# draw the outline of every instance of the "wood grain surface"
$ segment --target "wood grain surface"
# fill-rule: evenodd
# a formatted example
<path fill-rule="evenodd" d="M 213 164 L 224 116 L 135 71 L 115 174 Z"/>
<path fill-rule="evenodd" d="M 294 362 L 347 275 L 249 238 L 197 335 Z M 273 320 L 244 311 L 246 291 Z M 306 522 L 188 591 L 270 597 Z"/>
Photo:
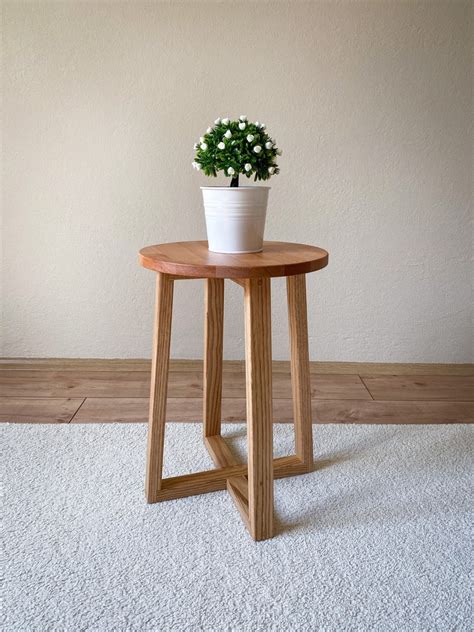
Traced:
<path fill-rule="evenodd" d="M 308 472 L 312 471 L 313 463 L 312 418 L 311 403 L 312 394 L 311 385 L 311 378 L 309 370 L 308 330 L 307 317 L 306 282 L 305 275 L 298 275 L 287 278 L 287 287 L 291 365 L 292 398 L 293 402 L 296 454 L 306 466 Z"/>
<path fill-rule="evenodd" d="M 27 423 L 70 423 L 85 401 L 85 398 L 48 398 L 0 397 L 0 422 Z M 140 412 L 139 419 L 144 420 Z"/>
<path fill-rule="evenodd" d="M 369 376 L 363 375 L 362 380 L 375 400 L 421 400 L 470 401 L 474 400 L 474 377 L 466 376 L 405 376 Z"/>
<path fill-rule="evenodd" d="M 310 372 L 320 374 L 348 374 L 373 376 L 378 375 L 421 375 L 425 376 L 432 375 L 474 376 L 474 364 L 464 363 L 451 364 L 433 363 L 400 363 L 310 361 Z M 24 370 L 39 371 L 58 371 L 62 372 L 77 371 L 93 371 L 124 372 L 138 371 L 150 373 L 151 369 L 151 359 L 97 359 L 67 358 L 0 358 L 0 374 L 4 371 L 20 371 Z M 170 359 L 169 372 L 194 371 L 202 373 L 203 367 L 203 361 L 199 359 Z M 245 372 L 244 360 L 225 360 L 223 364 L 223 372 Z M 288 360 L 272 360 L 272 367 L 273 373 L 290 373 L 290 364 Z"/>
<path fill-rule="evenodd" d="M 204 360 L 203 383 L 203 432 L 205 437 L 216 435 L 220 433 L 221 421 L 222 377 L 223 349 L 224 317 L 224 281 L 220 279 L 206 279 L 204 330 Z"/>
<path fill-rule="evenodd" d="M 273 452 L 272 429 L 272 377 L 271 354 L 271 303 L 270 282 L 269 278 L 247 279 L 244 292 L 245 324 L 246 390 L 247 412 L 248 474 L 248 519 L 251 536 L 257 541 L 273 537 Z"/>
<path fill-rule="evenodd" d="M 88 370 L 70 371 L 53 371 L 31 370 L 14 371 L 0 370 L 0 391 L 2 396 L 17 397 L 148 397 L 150 390 L 150 372 L 142 371 L 92 371 Z M 342 399 L 371 399 L 369 392 L 357 375 L 318 375 L 314 374 L 310 376 L 311 398 Z M 170 372 L 168 382 L 168 396 L 174 398 L 190 398 L 203 397 L 203 373 L 195 370 Z M 245 373 L 225 371 L 223 377 L 223 398 L 236 398 L 245 397 Z M 273 398 L 292 398 L 292 388 L 289 367 L 286 373 L 279 372 L 273 374 Z M 216 388 L 217 375 L 209 378 L 208 388 Z"/>
<path fill-rule="evenodd" d="M 312 410 L 312 423 L 468 423 L 474 421 L 474 394 L 470 382 L 464 379 L 473 375 L 472 366 L 464 365 L 310 363 Z M 147 418 L 151 363 L 146 361 L 9 360 L 0 365 L 0 421 L 36 423 L 75 423 L 144 422 Z M 166 421 L 201 421 L 203 404 L 202 361 L 176 361 L 169 375 L 169 385 Z M 240 361 L 224 361 L 222 415 L 223 422 L 237 422 L 246 420 L 245 391 L 245 375 Z M 275 361 L 273 365 L 273 416 L 275 422 L 289 422 L 293 420 L 289 363 Z M 377 375 L 388 377 L 382 382 L 373 380 Z M 367 388 L 361 381 L 359 371 L 367 383 Z M 424 386 L 410 385 L 418 381 Z"/>
<path fill-rule="evenodd" d="M 168 371 L 171 331 L 173 296 L 173 281 L 166 275 L 158 273 L 157 277 L 152 366 L 150 399 L 149 408 L 149 420 L 147 440 L 147 459 L 145 491 L 148 502 L 155 502 L 162 483 L 162 475 L 167 396 Z"/>
<path fill-rule="evenodd" d="M 474 402 L 412 401 L 387 401 L 339 400 L 312 400 L 312 423 L 411 424 L 467 423 L 474 423 Z M 148 398 L 87 398 L 72 419 L 72 423 L 132 423 L 147 422 Z M 27 419 L 31 422 L 45 422 L 48 410 L 54 415 L 55 404 L 48 408 L 47 403 L 50 400 L 22 399 L 19 416 L 16 407 L 17 398 L 0 398 L 0 420 L 13 422 Z M 167 403 L 167 422 L 200 422 L 202 410 L 202 399 L 171 398 Z M 246 421 L 246 400 L 234 398 L 222 400 L 222 422 L 227 423 L 238 423 Z M 275 423 L 293 423 L 293 408 L 291 400 L 277 400 L 273 399 L 273 419 Z M 44 413 L 36 417 L 38 402 L 44 402 Z M 79 406 L 83 400 L 73 400 Z"/>
<path fill-rule="evenodd" d="M 328 253 L 324 250 L 314 246 L 295 243 L 265 241 L 262 252 L 258 253 L 233 255 L 210 252 L 206 241 L 191 241 L 189 242 L 178 242 L 149 246 L 140 250 L 139 259 L 142 266 L 155 271 L 177 276 L 185 276 L 191 278 L 217 278 L 240 279 L 263 277 L 278 277 L 309 273 L 324 268 L 328 263 Z"/>

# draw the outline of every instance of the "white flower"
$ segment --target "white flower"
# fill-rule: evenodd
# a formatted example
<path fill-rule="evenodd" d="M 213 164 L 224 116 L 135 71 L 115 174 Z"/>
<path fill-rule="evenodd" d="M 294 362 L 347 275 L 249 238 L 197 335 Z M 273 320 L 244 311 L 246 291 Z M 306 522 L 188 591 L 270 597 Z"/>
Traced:
<path fill-rule="evenodd" d="M 271 149 L 273 146 L 274 145 L 270 142 L 267 142 L 265 145 L 266 149 Z"/>
<path fill-rule="evenodd" d="M 232 134 L 230 130 L 227 130 L 224 135 L 228 139 L 232 137 Z"/>
<path fill-rule="evenodd" d="M 221 123 L 221 119 L 219 118 L 218 117 L 215 121 L 215 125 L 219 125 Z"/>
<path fill-rule="evenodd" d="M 253 148 L 253 151 L 258 154 L 259 153 L 260 153 L 262 149 L 261 146 L 257 145 Z"/>
<path fill-rule="evenodd" d="M 195 168 L 196 168 L 197 163 L 194 161 L 192 163 L 192 167 Z"/>
<path fill-rule="evenodd" d="M 260 127 L 260 125 L 259 121 L 256 121 L 255 124 L 256 127 Z"/>
<path fill-rule="evenodd" d="M 244 166 L 246 172 L 251 171 L 252 167 L 253 166 L 249 163 L 246 163 Z"/>
<path fill-rule="evenodd" d="M 271 165 L 268 169 L 268 172 L 271 174 L 273 174 L 275 170 L 276 169 L 272 166 Z"/>
<path fill-rule="evenodd" d="M 207 135 L 208 134 L 212 132 L 212 128 L 210 127 L 208 127 L 206 131 Z"/>
<path fill-rule="evenodd" d="M 196 168 L 198 171 L 201 170 L 201 164 L 197 163 L 196 164 Z"/>
<path fill-rule="evenodd" d="M 239 122 L 239 128 L 240 130 L 244 130 L 246 128 L 246 124 L 245 122 L 241 122 L 240 124 Z"/>
<path fill-rule="evenodd" d="M 199 145 L 196 143 L 195 143 L 193 147 L 195 150 L 197 149 Z"/>
<path fill-rule="evenodd" d="M 200 143 L 203 143 L 204 141 L 204 137 L 201 136 L 199 140 L 200 140 Z"/>
<path fill-rule="evenodd" d="M 235 174 L 235 170 L 231 167 L 230 166 L 227 170 L 227 172 L 230 176 L 231 175 Z"/>
<path fill-rule="evenodd" d="M 260 126 L 261 129 L 263 129 L 267 126 L 263 123 L 261 123 Z"/>
<path fill-rule="evenodd" d="M 249 143 L 253 141 L 254 139 L 254 135 L 250 134 L 248 135 L 247 136 L 247 140 Z"/>
<path fill-rule="evenodd" d="M 202 142 L 200 146 L 202 150 L 207 150 L 208 146 L 205 142 Z"/>
<path fill-rule="evenodd" d="M 219 150 L 220 148 L 221 150 L 225 149 L 225 143 L 221 141 L 217 146 Z"/>
<path fill-rule="evenodd" d="M 228 125 L 229 124 L 229 120 L 228 118 L 224 118 L 223 120 L 222 118 L 222 122 L 224 125 Z"/>
<path fill-rule="evenodd" d="M 247 116 L 246 115 L 242 115 L 239 117 L 241 121 L 245 121 L 247 120 Z"/>

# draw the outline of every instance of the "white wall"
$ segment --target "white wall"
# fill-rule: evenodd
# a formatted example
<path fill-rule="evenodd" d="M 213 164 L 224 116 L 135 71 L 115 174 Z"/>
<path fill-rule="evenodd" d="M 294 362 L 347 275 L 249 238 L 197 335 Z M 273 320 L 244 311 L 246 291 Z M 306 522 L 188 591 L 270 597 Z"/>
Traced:
<path fill-rule="evenodd" d="M 422 361 L 463 362 L 472 359 L 471 212 L 472 193 L 470 40 L 472 25 L 470 2 L 224 3 L 42 3 L 4 2 L 3 78 L 4 96 L 3 211 L 4 215 L 3 354 L 9 356 L 60 357 L 147 357 L 150 353 L 154 276 L 137 265 L 137 250 L 144 245 L 166 241 L 206 238 L 199 186 L 213 183 L 191 169 L 193 142 L 215 117 L 245 115 L 265 122 L 282 147 L 281 174 L 273 179 L 266 238 L 311 243 L 330 250 L 330 266 L 309 278 L 311 359 L 357 361 Z M 202 349 L 202 284 L 197 280 L 177 285 L 172 351 L 175 357 L 200 358 Z M 242 358 L 243 325 L 240 287 L 227 288 L 226 357 Z M 283 281 L 273 283 L 274 358 L 287 358 L 287 322 Z"/>

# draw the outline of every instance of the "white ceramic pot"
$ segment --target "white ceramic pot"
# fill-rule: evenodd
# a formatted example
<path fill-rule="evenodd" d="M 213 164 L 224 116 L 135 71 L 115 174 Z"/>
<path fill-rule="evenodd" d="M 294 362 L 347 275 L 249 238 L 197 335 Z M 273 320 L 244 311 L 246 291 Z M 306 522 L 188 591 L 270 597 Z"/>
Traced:
<path fill-rule="evenodd" d="M 244 186 L 242 187 L 201 187 L 203 196 L 209 250 L 214 252 L 236 254 L 258 252 L 262 250 L 268 195 L 270 187 L 252 186 Z"/>

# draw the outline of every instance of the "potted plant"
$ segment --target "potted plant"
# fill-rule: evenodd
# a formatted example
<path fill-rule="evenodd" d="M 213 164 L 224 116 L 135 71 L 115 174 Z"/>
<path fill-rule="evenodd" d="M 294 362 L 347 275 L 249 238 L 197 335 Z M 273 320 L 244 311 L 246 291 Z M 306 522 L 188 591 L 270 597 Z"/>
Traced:
<path fill-rule="evenodd" d="M 218 118 L 194 146 L 195 152 L 193 167 L 206 175 L 216 177 L 219 171 L 230 179 L 230 187 L 202 187 L 209 250 L 220 253 L 243 253 L 258 252 L 262 250 L 269 187 L 259 186 L 240 186 L 239 175 L 243 175 L 256 181 L 267 180 L 272 176 L 279 173 L 279 168 L 276 162 L 277 155 L 282 155 L 274 140 L 267 133 L 265 124 L 248 121 L 246 116 L 240 116 L 239 120 L 231 120 L 227 118 Z"/>

